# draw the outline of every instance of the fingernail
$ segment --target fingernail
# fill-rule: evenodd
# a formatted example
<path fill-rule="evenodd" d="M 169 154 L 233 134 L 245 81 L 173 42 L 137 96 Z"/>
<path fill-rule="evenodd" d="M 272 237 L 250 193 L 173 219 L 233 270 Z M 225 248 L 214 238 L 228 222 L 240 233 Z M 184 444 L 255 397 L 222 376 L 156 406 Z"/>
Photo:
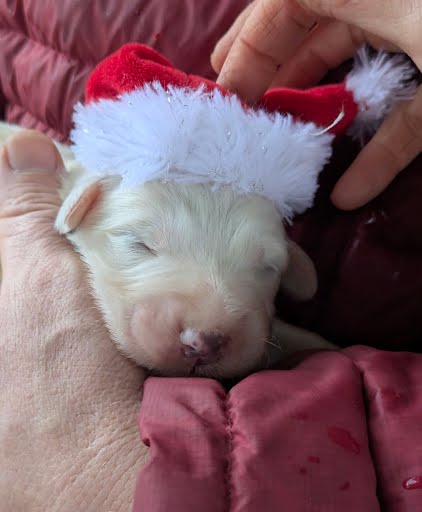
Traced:
<path fill-rule="evenodd" d="M 52 174 L 56 172 L 58 165 L 58 153 L 52 141 L 45 136 L 36 132 L 22 132 L 11 139 L 7 142 L 5 147 L 10 167 L 14 171 L 18 172 L 35 173 Z"/>

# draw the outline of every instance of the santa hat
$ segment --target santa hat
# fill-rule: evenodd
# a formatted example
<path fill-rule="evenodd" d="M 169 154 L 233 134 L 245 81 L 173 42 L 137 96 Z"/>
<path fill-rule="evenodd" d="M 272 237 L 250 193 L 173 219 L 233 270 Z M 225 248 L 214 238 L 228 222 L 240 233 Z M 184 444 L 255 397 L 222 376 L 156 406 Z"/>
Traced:
<path fill-rule="evenodd" d="M 357 138 L 372 132 L 398 101 L 409 100 L 415 94 L 416 84 L 411 80 L 415 68 L 401 55 L 390 57 L 381 52 L 371 59 L 365 49 L 360 51 L 354 68 L 343 83 L 313 88 L 308 90 L 274 89 L 267 92 L 257 107 L 253 108 L 242 103 L 237 96 L 208 80 L 183 73 L 155 51 L 141 44 L 128 44 L 96 66 L 87 83 L 85 104 L 77 104 L 74 116 L 74 128 L 71 134 L 75 156 L 89 172 L 99 176 L 114 174 L 121 175 L 121 187 L 127 187 L 155 180 L 182 183 L 209 183 L 215 187 L 230 185 L 241 194 L 257 194 L 272 200 L 285 220 L 289 220 L 312 205 L 320 172 L 331 156 L 333 137 L 349 130 Z"/>

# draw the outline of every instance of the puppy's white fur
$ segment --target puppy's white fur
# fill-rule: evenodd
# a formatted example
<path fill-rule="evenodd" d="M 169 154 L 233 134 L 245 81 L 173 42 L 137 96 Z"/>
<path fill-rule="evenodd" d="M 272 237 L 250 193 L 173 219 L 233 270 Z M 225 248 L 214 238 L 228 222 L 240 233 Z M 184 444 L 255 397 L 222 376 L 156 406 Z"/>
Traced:
<path fill-rule="evenodd" d="M 57 144 L 69 172 L 63 181 L 61 192 L 64 203 L 56 220 L 56 228 L 67 236 L 79 252 L 89 271 L 94 294 L 114 341 L 127 355 L 143 366 L 167 375 L 201 375 L 227 377 L 243 374 L 267 362 L 266 356 L 272 325 L 279 338 L 276 343 L 284 353 L 306 348 L 334 348 L 331 344 L 313 334 L 274 320 L 274 299 L 280 285 L 298 298 L 307 299 L 315 292 L 316 278 L 312 263 L 301 250 L 287 239 L 279 214 L 270 202 L 257 196 L 241 196 L 229 188 L 213 190 L 207 185 L 190 185 L 153 182 L 127 189 L 119 188 L 120 177 L 92 178 L 77 163 L 68 147 Z M 221 333 L 230 339 L 219 361 L 209 365 L 196 366 L 184 357 L 180 348 L 180 333 L 184 329 Z M 0 142 L 21 129 L 1 122 L 0 127 Z"/>

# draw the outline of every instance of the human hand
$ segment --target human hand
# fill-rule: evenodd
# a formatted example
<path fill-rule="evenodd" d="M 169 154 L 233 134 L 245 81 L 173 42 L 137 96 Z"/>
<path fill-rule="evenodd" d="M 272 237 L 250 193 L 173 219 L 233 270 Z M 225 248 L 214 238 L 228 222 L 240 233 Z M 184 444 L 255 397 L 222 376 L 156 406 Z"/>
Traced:
<path fill-rule="evenodd" d="M 211 59 L 214 69 L 220 74 L 218 81 L 221 85 L 238 93 L 241 97 L 250 102 L 256 101 L 269 86 L 304 87 L 315 85 L 328 71 L 354 55 L 364 43 L 389 51 L 401 51 L 409 55 L 417 66 L 422 71 L 422 0 L 358 0 L 354 1 L 338 0 L 255 0 L 243 12 L 216 46 Z M 383 191 L 389 184 L 422 150 L 422 88 L 419 88 L 413 101 L 401 104 L 389 115 L 378 131 L 336 185 L 331 197 L 335 205 L 342 209 L 349 210 L 362 206 Z"/>
<path fill-rule="evenodd" d="M 63 164 L 56 148 L 45 136 L 32 132 L 23 132 L 11 139 L 0 154 L 0 254 L 3 274 L 0 295 L 0 499 L 1 510 L 26 511 L 129 511 L 134 497 L 135 479 L 145 455 L 137 430 L 137 413 L 144 374 L 116 350 L 90 297 L 89 285 L 80 260 L 66 240 L 54 232 L 53 223 L 59 207 L 58 176 Z"/>

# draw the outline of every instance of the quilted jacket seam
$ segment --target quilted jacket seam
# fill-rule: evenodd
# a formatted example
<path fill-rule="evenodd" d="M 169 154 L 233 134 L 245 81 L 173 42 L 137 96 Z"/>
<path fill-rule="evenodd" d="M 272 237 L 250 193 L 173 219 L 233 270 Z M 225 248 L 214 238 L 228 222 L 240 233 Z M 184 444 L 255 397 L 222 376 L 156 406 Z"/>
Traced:
<path fill-rule="evenodd" d="M 364 409 L 364 414 L 366 429 L 368 444 L 368 448 L 372 465 L 374 470 L 374 473 L 376 481 L 376 494 L 377 500 L 379 504 L 379 511 L 383 510 L 382 506 L 381 508 L 382 502 L 379 492 L 379 484 L 380 480 L 376 462 L 376 458 L 373 449 L 372 434 L 370 426 L 370 417 L 369 404 L 368 393 L 367 388 L 365 384 L 365 370 L 348 354 L 344 354 L 353 364 L 359 375 L 360 382 L 361 388 L 362 398 Z"/>
<path fill-rule="evenodd" d="M 364 369 L 358 367 L 361 382 L 364 407 L 365 421 L 367 434 L 368 444 L 368 448 L 374 472 L 376 483 L 376 494 L 377 500 L 379 504 L 379 511 L 384 510 L 383 506 L 384 506 L 381 494 L 380 493 L 380 482 L 381 480 L 378 468 L 377 459 L 374 451 L 373 444 L 373 438 L 371 429 L 370 424 L 370 416 L 369 403 L 368 392 L 367 388 L 365 384 L 365 373 Z"/>
<path fill-rule="evenodd" d="M 233 463 L 233 427 L 232 408 L 229 394 L 227 394 L 224 403 L 224 409 L 226 424 L 226 454 L 227 452 L 224 471 L 224 479 L 226 492 L 225 493 L 225 503 L 224 512 L 231 512 L 232 495 L 233 481 L 232 477 Z"/>
<path fill-rule="evenodd" d="M 55 132 L 64 139 L 68 139 L 69 135 L 64 133 L 56 127 L 53 126 L 47 123 L 46 119 L 42 119 L 24 105 L 18 102 L 14 101 L 13 102 L 6 99 L 6 104 L 5 106 L 10 108 L 13 107 L 19 107 L 22 111 L 23 114 L 28 114 L 38 123 L 42 124 L 46 130 L 51 130 Z M 5 120 L 7 117 L 7 110 L 5 107 Z"/>
<path fill-rule="evenodd" d="M 32 37 L 27 33 L 25 31 L 10 27 L 4 27 L 0 29 L 0 33 L 1 31 L 19 35 L 26 39 L 31 43 L 42 46 L 44 48 L 52 51 L 62 57 L 83 65 L 91 67 L 95 66 L 97 63 L 93 61 L 86 61 L 69 53 L 59 49 L 52 45 L 47 44 Z"/>

